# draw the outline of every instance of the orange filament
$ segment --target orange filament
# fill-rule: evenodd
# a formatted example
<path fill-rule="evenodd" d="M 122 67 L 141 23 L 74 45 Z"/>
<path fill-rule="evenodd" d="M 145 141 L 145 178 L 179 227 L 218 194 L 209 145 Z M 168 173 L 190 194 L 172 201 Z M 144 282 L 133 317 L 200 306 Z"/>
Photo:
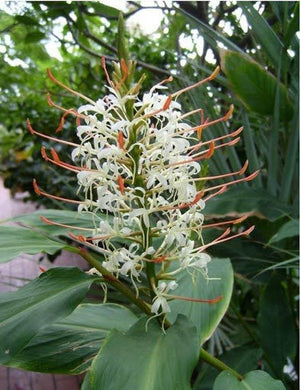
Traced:
<path fill-rule="evenodd" d="M 146 114 L 143 118 L 146 118 L 159 114 L 159 113 L 168 109 L 172 100 L 173 95 L 169 95 L 166 100 L 162 108 L 150 113 Z"/>
<path fill-rule="evenodd" d="M 208 228 L 217 227 L 230 224 L 237 224 L 242 222 L 248 218 L 248 216 L 246 215 L 239 218 L 233 220 L 220 222 L 210 224 L 202 225 L 202 228 Z"/>
<path fill-rule="evenodd" d="M 124 75 L 123 76 L 119 83 L 115 86 L 115 90 L 117 91 L 126 80 L 129 74 L 129 71 L 125 60 L 123 59 L 122 58 L 120 62 L 121 68 L 122 70 Z"/>
<path fill-rule="evenodd" d="M 154 259 L 153 260 L 154 263 L 161 263 L 166 260 L 167 256 L 168 255 L 163 255 L 159 257 Z"/>
<path fill-rule="evenodd" d="M 44 146 L 42 146 L 41 151 L 42 156 L 45 160 L 45 161 L 53 163 L 53 164 L 69 170 L 73 172 L 78 173 L 79 171 L 86 170 L 84 167 L 78 167 L 64 162 L 60 160 L 56 152 L 53 148 L 51 148 L 51 152 L 53 159 L 49 158 L 49 157 L 46 152 L 46 150 Z"/>
<path fill-rule="evenodd" d="M 119 131 L 118 136 L 118 143 L 119 147 L 125 151 L 124 144 L 125 146 L 124 136 L 122 131 Z"/>
<path fill-rule="evenodd" d="M 52 74 L 49 68 L 47 68 L 47 72 L 48 76 L 51 80 L 52 81 L 56 84 L 60 86 L 64 89 L 73 94 L 81 98 L 82 98 L 92 104 L 95 105 L 95 102 L 84 95 L 70 88 L 55 78 Z"/>
<path fill-rule="evenodd" d="M 186 301 L 202 303 L 214 304 L 220 302 L 223 298 L 223 296 L 221 295 L 215 298 L 211 299 L 201 299 L 188 297 L 184 297 L 175 295 L 165 295 L 169 298 L 171 298 Z"/>
<path fill-rule="evenodd" d="M 218 65 L 214 71 L 213 71 L 211 75 L 200 81 L 192 85 L 182 89 L 178 91 L 171 96 L 175 97 L 176 95 L 176 97 L 185 92 L 195 88 L 206 82 L 210 81 L 217 77 L 218 74 L 220 70 L 220 68 Z"/>
<path fill-rule="evenodd" d="M 120 174 L 118 177 L 118 183 L 121 194 L 123 195 L 125 191 L 124 181 L 122 177 L 121 176 Z"/>
<path fill-rule="evenodd" d="M 46 197 L 58 200 L 63 201 L 70 203 L 78 204 L 82 204 L 83 202 L 75 200 L 65 198 L 53 195 L 45 192 L 41 190 L 40 189 L 37 184 L 36 179 L 33 179 L 33 185 L 35 193 L 40 196 L 41 195 L 46 196 Z"/>
<path fill-rule="evenodd" d="M 33 129 L 31 125 L 30 121 L 27 117 L 27 127 L 31 134 L 35 134 L 43 138 L 47 139 L 60 143 L 75 147 L 76 147 L 80 146 L 78 144 L 63 140 L 43 134 L 44 133 L 40 133 Z"/>
<path fill-rule="evenodd" d="M 259 170 L 256 171 L 250 175 L 246 177 L 240 179 L 234 180 L 230 182 L 223 184 L 217 185 L 213 187 L 207 188 L 203 190 L 205 192 L 221 188 L 225 186 L 227 187 L 227 186 L 242 182 L 247 181 L 247 182 L 252 180 L 259 174 Z M 208 200 L 207 198 L 206 200 Z"/>
<path fill-rule="evenodd" d="M 109 75 L 107 71 L 105 58 L 104 55 L 101 59 L 101 64 L 105 74 L 107 80 L 109 85 L 112 87 L 114 87 L 114 83 L 111 80 Z"/>
<path fill-rule="evenodd" d="M 60 226 L 66 228 L 68 228 L 78 230 L 92 231 L 95 229 L 89 228 L 78 227 L 76 226 L 64 224 L 50 220 L 47 218 L 43 216 L 40 216 L 40 219 L 45 223 L 49 225 Z"/>

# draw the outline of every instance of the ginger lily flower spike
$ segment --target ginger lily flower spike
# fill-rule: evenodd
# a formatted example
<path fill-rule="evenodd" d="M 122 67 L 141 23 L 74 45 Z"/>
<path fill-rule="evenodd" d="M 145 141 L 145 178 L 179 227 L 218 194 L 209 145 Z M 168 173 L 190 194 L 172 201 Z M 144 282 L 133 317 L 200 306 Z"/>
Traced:
<path fill-rule="evenodd" d="M 223 117 L 210 121 L 204 118 L 203 109 L 182 114 L 179 98 L 181 94 L 215 78 L 219 71 L 219 67 L 206 79 L 172 94 L 165 94 L 166 83 L 172 81 L 171 77 L 155 85 L 139 98 L 139 92 L 143 79 L 133 86 L 128 85 L 133 73 L 133 63 L 123 61 L 114 64 L 114 76 L 110 79 L 103 59 L 102 63 L 108 84 L 108 94 L 96 102 L 65 86 L 48 71 L 51 80 L 73 94 L 82 98 L 87 103 L 76 109 L 65 109 L 57 105 L 48 96 L 48 103 L 64 111 L 58 130 L 62 129 L 65 116 L 70 113 L 76 117 L 78 144 L 61 140 L 36 132 L 28 121 L 28 126 L 31 133 L 69 145 L 72 149 L 71 156 L 73 163 L 63 162 L 53 148 L 48 152 L 42 147 L 42 156 L 47 162 L 72 171 L 77 175 L 78 190 L 84 197 L 83 201 L 62 198 L 42 191 L 34 180 L 34 187 L 37 194 L 63 201 L 78 204 L 78 213 L 89 213 L 94 224 L 89 236 L 71 235 L 75 240 L 103 255 L 102 267 L 116 278 L 121 275 L 131 281 L 138 296 L 139 286 L 146 287 L 143 281 L 148 280 L 150 310 L 156 315 L 168 313 L 170 309 L 167 299 L 190 299 L 168 293 L 177 287 L 178 275 L 183 272 L 193 273 L 200 272 L 208 278 L 207 265 L 210 260 L 207 248 L 235 237 L 249 234 L 253 228 L 231 236 L 229 225 L 241 222 L 242 218 L 218 224 L 205 224 L 203 212 L 206 202 L 235 183 L 252 180 L 257 175 L 258 171 L 246 176 L 247 162 L 240 171 L 218 176 L 208 176 L 202 172 L 202 162 L 211 158 L 216 150 L 236 145 L 242 128 L 209 141 L 201 141 L 202 131 L 219 122 L 227 121 L 232 114 L 233 106 Z M 202 229 L 211 226 L 225 227 L 223 233 L 211 243 L 204 243 L 201 235 Z M 201 123 L 193 128 L 184 119 L 196 112 L 201 112 Z M 219 177 L 224 181 L 221 185 L 206 186 L 212 179 L 215 183 Z M 108 215 L 97 224 L 96 215 Z M 222 297 L 215 297 L 207 303 L 216 303 Z M 206 187 L 200 186 L 201 181 L 205 182 Z M 202 302 L 200 298 L 190 300 Z M 58 223 L 43 219 L 48 223 Z"/>

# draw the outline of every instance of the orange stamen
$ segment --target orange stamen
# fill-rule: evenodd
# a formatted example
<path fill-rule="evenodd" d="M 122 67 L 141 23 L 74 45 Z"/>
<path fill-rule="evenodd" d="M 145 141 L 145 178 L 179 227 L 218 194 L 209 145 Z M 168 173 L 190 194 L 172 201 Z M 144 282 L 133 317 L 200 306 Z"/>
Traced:
<path fill-rule="evenodd" d="M 162 263 L 167 257 L 167 255 L 163 255 L 157 258 L 154 258 L 153 261 L 155 263 Z"/>
<path fill-rule="evenodd" d="M 180 300 L 194 302 L 203 303 L 214 304 L 220 302 L 223 298 L 221 295 L 215 298 L 211 299 L 201 299 L 188 297 L 184 297 L 175 295 L 166 295 L 167 297 Z"/>
<path fill-rule="evenodd" d="M 248 218 L 248 216 L 243 216 L 241 217 L 233 220 L 220 222 L 210 224 L 202 225 L 202 228 L 206 228 L 217 227 L 230 224 L 237 224 L 242 222 Z"/>
<path fill-rule="evenodd" d="M 195 88 L 206 82 L 210 81 L 217 77 L 218 74 L 220 70 L 220 68 L 218 65 L 214 71 L 213 71 L 211 75 L 200 81 L 192 85 L 182 89 L 178 91 L 171 96 L 176 97 L 183 93 Z"/>
<path fill-rule="evenodd" d="M 36 194 L 40 196 L 41 195 L 46 196 L 46 197 L 58 200 L 63 201 L 70 203 L 78 204 L 82 204 L 83 202 L 75 200 L 65 198 L 53 195 L 45 192 L 41 190 L 40 189 L 37 184 L 36 179 L 33 179 L 33 184 L 34 190 L 36 193 Z"/>
<path fill-rule="evenodd" d="M 187 154 L 189 155 L 196 151 L 205 145 L 210 144 L 210 142 L 214 142 L 222 140 L 226 138 L 233 138 L 240 134 L 243 130 L 243 127 L 240 127 L 240 128 L 233 132 L 207 141 L 203 142 L 202 141 L 197 144 L 198 145 L 192 146 L 190 147 L 191 151 Z M 202 131 L 201 129 L 201 133 L 202 135 Z M 236 139 L 240 139 L 239 137 Z"/>
<path fill-rule="evenodd" d="M 125 191 L 124 181 L 122 177 L 121 176 L 120 174 L 118 177 L 118 183 L 121 194 L 123 195 Z"/>
<path fill-rule="evenodd" d="M 125 146 L 124 136 L 122 131 L 119 131 L 118 136 L 118 143 L 119 147 L 125 151 L 124 144 Z"/>
<path fill-rule="evenodd" d="M 166 100 L 162 108 L 150 113 L 146 114 L 143 118 L 146 118 L 159 114 L 159 113 L 168 109 L 172 100 L 172 95 L 169 95 Z"/>
<path fill-rule="evenodd" d="M 213 176 L 209 176 L 197 178 L 192 181 L 202 181 L 215 180 L 227 177 L 236 175 L 240 175 L 244 174 L 248 166 L 248 161 L 247 159 L 243 166 L 239 171 L 227 173 L 225 174 Z"/>
<path fill-rule="evenodd" d="M 41 194 L 41 192 L 37 184 L 36 179 L 33 179 L 33 187 L 35 192 L 39 197 Z"/>
<path fill-rule="evenodd" d="M 226 186 L 227 188 L 227 186 L 242 182 L 247 181 L 247 182 L 252 180 L 259 174 L 259 170 L 256 171 L 250 175 L 246 177 L 229 182 L 224 184 L 216 185 L 216 186 L 204 189 L 204 193 L 205 192 L 217 189 Z"/>
<path fill-rule="evenodd" d="M 201 252 L 211 246 L 225 242 L 242 236 L 247 236 L 254 230 L 255 226 L 254 225 L 242 232 L 229 237 L 225 237 L 230 233 L 230 228 L 226 229 L 226 230 L 221 236 L 214 240 L 212 242 L 205 245 L 200 248 L 199 252 Z"/>
<path fill-rule="evenodd" d="M 74 143 L 59 139 L 52 137 L 49 136 L 42 133 L 40 133 L 33 129 L 31 125 L 30 121 L 27 117 L 27 127 L 31 134 L 35 134 L 43 138 L 51 140 L 55 142 L 61 143 L 64 144 L 75 147 L 78 147 L 79 145 Z"/>
<path fill-rule="evenodd" d="M 71 238 L 85 243 L 86 242 L 86 238 L 84 236 L 80 235 L 76 235 L 70 232 L 68 232 L 68 234 Z"/>
<path fill-rule="evenodd" d="M 164 104 L 162 110 L 164 111 L 168 109 L 172 100 L 172 95 L 169 95 Z"/>
<path fill-rule="evenodd" d="M 183 203 L 179 206 L 177 207 L 180 208 L 184 208 L 189 207 L 193 205 L 194 205 L 199 202 L 199 200 L 203 197 L 204 193 L 203 191 L 199 191 L 196 196 L 194 200 L 191 202 L 187 203 Z"/>
<path fill-rule="evenodd" d="M 42 157 L 46 160 L 44 161 L 50 162 L 53 164 L 69 170 L 73 172 L 78 173 L 79 171 L 86 170 L 84 167 L 78 167 L 61 161 L 53 148 L 51 148 L 51 152 L 52 156 L 54 159 L 49 158 L 49 157 L 46 152 L 46 150 L 44 146 L 41 147 L 41 151 Z"/>
<path fill-rule="evenodd" d="M 45 223 L 49 225 L 60 226 L 65 228 L 76 229 L 74 230 L 94 231 L 94 229 L 90 228 L 77 227 L 77 226 L 70 225 L 64 224 L 50 220 L 47 218 L 43 216 L 40 216 L 40 219 Z"/>
<path fill-rule="evenodd" d="M 61 131 L 62 130 L 65 123 L 65 118 L 68 114 L 72 114 L 76 116 L 76 124 L 78 127 L 77 122 L 81 118 L 78 118 L 78 114 L 75 109 L 70 109 L 63 113 L 63 114 L 60 120 L 59 125 L 55 131 L 56 133 Z"/>
<path fill-rule="evenodd" d="M 126 80 L 129 74 L 129 71 L 125 60 L 123 59 L 122 58 L 120 62 L 121 68 L 122 70 L 124 75 L 123 76 L 119 83 L 115 86 L 115 90 L 118 90 L 121 86 Z"/>
<path fill-rule="evenodd" d="M 206 202 L 214 197 L 223 193 L 227 190 L 227 186 L 225 185 L 223 185 L 219 190 L 205 198 L 204 201 Z"/>
<path fill-rule="evenodd" d="M 60 86 L 69 92 L 81 98 L 82 98 L 92 104 L 95 105 L 95 102 L 82 94 L 70 88 L 55 78 L 52 74 L 49 68 L 47 68 L 47 72 L 48 76 L 51 80 L 52 81 L 56 84 Z"/>
<path fill-rule="evenodd" d="M 105 73 L 105 75 L 109 85 L 112 87 L 114 87 L 114 83 L 111 80 L 107 70 L 106 65 L 105 57 L 103 56 L 101 59 L 101 64 L 103 69 Z"/>

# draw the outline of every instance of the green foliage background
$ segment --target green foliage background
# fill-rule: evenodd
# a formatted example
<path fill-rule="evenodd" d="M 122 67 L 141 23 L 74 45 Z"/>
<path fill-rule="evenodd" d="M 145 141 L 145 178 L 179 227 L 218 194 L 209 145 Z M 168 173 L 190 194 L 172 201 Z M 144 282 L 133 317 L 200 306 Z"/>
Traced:
<path fill-rule="evenodd" d="M 234 294 L 227 314 L 205 347 L 242 373 L 261 368 L 285 383 L 287 389 L 297 389 L 296 377 L 283 373 L 283 367 L 289 358 L 295 371 L 298 366 L 297 342 L 298 248 L 299 215 L 298 210 L 298 129 L 299 3 L 294 1 L 278 2 L 175 2 L 159 7 L 163 14 L 160 27 L 154 34 L 147 35 L 138 29 L 125 31 L 130 45 L 130 56 L 137 61 L 137 75 L 147 74 L 145 89 L 170 74 L 175 77 L 170 89 L 185 86 L 209 75 L 218 63 L 223 71 L 208 87 L 190 91 L 182 104 L 187 112 L 200 106 L 211 119 L 225 113 L 232 101 L 236 109 L 229 125 L 223 123 L 213 126 L 214 135 L 224 134 L 243 126 L 242 138 L 238 146 L 223 153 L 216 152 L 213 161 L 207 169 L 213 175 L 239 170 L 248 158 L 250 171 L 260 170 L 260 175 L 252 182 L 243 184 L 212 200 L 207 206 L 205 213 L 207 219 L 248 214 L 249 218 L 244 223 L 244 229 L 255 223 L 256 228 L 249 239 L 240 239 L 216 247 L 210 253 L 216 257 L 231 258 L 235 274 Z M 8 2 L 10 3 L 0 11 L 0 45 L 2 60 L 0 71 L 0 169 L 6 185 L 13 192 L 28 190 L 30 199 L 50 205 L 45 199 L 37 198 L 32 189 L 32 176 L 36 177 L 42 187 L 62 196 L 71 197 L 76 183 L 73 176 L 50 167 L 40 157 L 40 142 L 27 131 L 25 123 L 28 116 L 35 130 L 53 135 L 59 121 L 59 112 L 46 104 L 46 92 L 50 91 L 53 101 L 64 107 L 78 107 L 82 102 L 52 84 L 46 77 L 46 67 L 62 82 L 94 99 L 105 93 L 105 80 L 99 59 L 104 55 L 110 68 L 111 62 L 117 59 L 117 18 L 120 10 L 95 2 Z M 193 390 L 211 389 L 218 372 L 204 364 L 199 364 L 193 375 Z M 143 8 L 139 2 L 127 1 L 126 20 Z M 74 137 L 74 124 L 68 117 L 62 136 L 69 140 Z M 44 45 L 53 40 L 59 49 L 61 61 L 52 56 Z M 219 233 L 211 229 L 206 234 L 207 241 Z M 197 42 L 201 36 L 204 42 L 202 51 L 197 50 Z M 63 157 L 68 155 L 68 149 L 62 147 L 57 152 Z M 190 48 L 183 45 L 183 37 L 190 39 Z M 196 114 L 190 121 L 195 124 L 200 121 Z M 245 30 L 241 22 L 246 19 L 249 27 Z M 204 137 L 212 138 L 204 132 Z"/>

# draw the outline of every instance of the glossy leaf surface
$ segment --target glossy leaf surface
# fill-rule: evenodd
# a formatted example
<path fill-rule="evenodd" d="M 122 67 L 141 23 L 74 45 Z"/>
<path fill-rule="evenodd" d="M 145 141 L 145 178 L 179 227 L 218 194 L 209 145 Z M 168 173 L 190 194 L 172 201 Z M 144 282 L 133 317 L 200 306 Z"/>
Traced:
<path fill-rule="evenodd" d="M 277 89 L 279 87 L 280 111 L 281 119 L 290 120 L 293 114 L 293 108 L 288 95 L 288 91 L 283 85 L 278 83 L 275 77 L 256 62 L 250 60 L 242 54 L 236 52 L 226 51 L 221 51 L 221 60 L 222 68 L 232 85 L 234 91 L 248 109 L 263 115 L 273 115 L 274 113 Z"/>
<path fill-rule="evenodd" d="M 297 349 L 297 335 L 290 306 L 285 289 L 282 285 L 279 277 L 274 273 L 261 298 L 258 319 L 261 346 L 271 361 L 273 370 L 279 377 L 282 376 L 283 368 L 287 361 L 287 357 L 294 359 Z"/>
<path fill-rule="evenodd" d="M 86 295 L 91 285 L 97 278 L 88 275 L 76 268 L 54 268 L 42 274 L 36 279 L 16 291 L 4 293 L 0 294 L 0 338 L 1 342 L 0 347 L 0 362 L 3 363 L 7 362 L 29 343 L 32 338 L 43 328 L 67 316 L 76 308 Z"/>
<path fill-rule="evenodd" d="M 233 270 L 229 259 L 213 259 L 208 265 L 208 277 L 216 280 L 208 280 L 199 272 L 195 273 L 194 279 L 189 273 L 183 273 L 178 282 L 179 286 L 176 290 L 176 295 L 187 297 L 205 299 L 213 299 L 222 296 L 222 298 L 219 302 L 212 304 L 197 302 L 191 302 L 179 300 L 174 300 L 170 302 L 171 312 L 169 317 L 171 321 L 174 321 L 177 314 L 181 313 L 188 317 L 191 322 L 196 326 L 200 336 L 201 344 L 210 337 L 221 320 L 227 309 L 230 301 L 233 284 Z"/>
<path fill-rule="evenodd" d="M 245 375 L 243 380 L 240 381 L 230 373 L 224 370 L 217 378 L 214 384 L 213 390 L 247 390 L 286 390 L 282 382 L 278 380 L 273 379 L 270 375 L 265 372 L 260 370 L 250 372 Z"/>
<path fill-rule="evenodd" d="M 67 246 L 67 244 L 63 242 L 56 240 L 52 240 L 39 232 L 26 228 L 10 226 L 0 226 L 0 263 L 6 262 L 15 258 L 22 253 L 31 254 L 44 253 L 53 254 Z"/>
<path fill-rule="evenodd" d="M 175 324 L 164 332 L 158 323 L 154 319 L 149 323 L 146 331 L 146 318 L 136 323 L 125 335 L 118 331 L 112 331 L 92 364 L 89 372 L 84 381 L 83 390 L 97 390 L 101 389 L 110 390 L 116 389 L 129 390 L 190 390 L 190 379 L 193 369 L 197 362 L 198 342 L 195 327 L 183 316 L 179 316 Z"/>
<path fill-rule="evenodd" d="M 86 370 L 90 365 L 92 360 L 99 350 L 104 339 L 112 329 L 116 329 L 122 332 L 126 331 L 137 321 L 137 317 L 129 310 L 121 305 L 113 304 L 80 304 L 69 316 L 43 329 L 32 339 L 28 345 L 11 360 L 5 365 L 30 371 L 61 374 L 77 374 Z"/>

